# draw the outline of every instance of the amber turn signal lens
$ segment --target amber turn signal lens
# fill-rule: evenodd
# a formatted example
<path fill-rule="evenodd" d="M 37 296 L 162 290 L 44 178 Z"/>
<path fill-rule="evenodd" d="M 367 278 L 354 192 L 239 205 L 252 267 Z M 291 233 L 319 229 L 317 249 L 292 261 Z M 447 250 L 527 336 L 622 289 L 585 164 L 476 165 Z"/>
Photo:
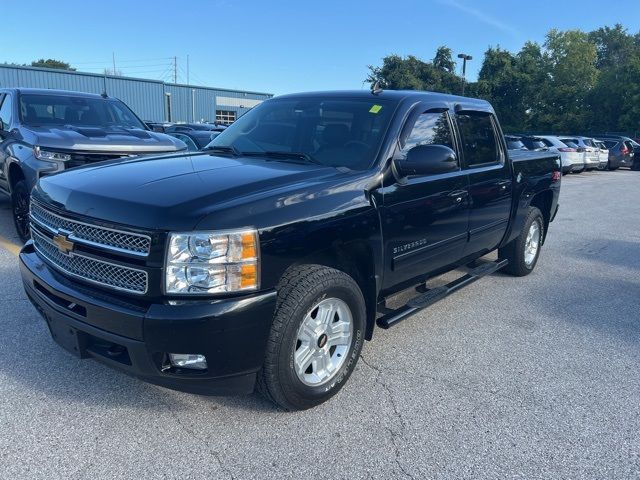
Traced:
<path fill-rule="evenodd" d="M 257 268 L 256 264 L 247 264 L 241 266 L 241 277 L 240 284 L 241 288 L 248 288 L 257 286 Z"/>
<path fill-rule="evenodd" d="M 256 236 L 252 233 L 246 233 L 242 235 L 242 259 L 251 259 L 256 258 L 257 254 L 256 247 Z"/>

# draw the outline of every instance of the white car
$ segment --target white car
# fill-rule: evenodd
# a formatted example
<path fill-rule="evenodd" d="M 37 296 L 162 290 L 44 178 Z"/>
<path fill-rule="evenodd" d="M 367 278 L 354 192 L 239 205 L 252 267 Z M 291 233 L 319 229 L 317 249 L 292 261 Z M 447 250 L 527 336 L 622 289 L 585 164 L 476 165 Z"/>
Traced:
<path fill-rule="evenodd" d="M 598 169 L 603 170 L 610 169 L 609 158 L 609 151 L 607 146 L 601 140 L 594 139 L 594 144 L 598 147 L 599 155 L 599 164 Z"/>
<path fill-rule="evenodd" d="M 600 162 L 598 149 L 594 143 L 593 138 L 580 136 L 574 137 L 568 137 L 567 140 L 571 141 L 577 145 L 584 153 L 585 170 L 589 170 L 598 169 Z M 564 141 L 563 137 L 559 138 Z"/>
<path fill-rule="evenodd" d="M 548 148 L 548 151 L 556 152 L 560 154 L 562 165 L 562 172 L 565 174 L 570 172 L 581 173 L 585 168 L 584 153 L 575 142 L 573 143 L 567 139 L 563 140 L 556 136 L 538 135 L 536 137 L 541 139 Z"/>

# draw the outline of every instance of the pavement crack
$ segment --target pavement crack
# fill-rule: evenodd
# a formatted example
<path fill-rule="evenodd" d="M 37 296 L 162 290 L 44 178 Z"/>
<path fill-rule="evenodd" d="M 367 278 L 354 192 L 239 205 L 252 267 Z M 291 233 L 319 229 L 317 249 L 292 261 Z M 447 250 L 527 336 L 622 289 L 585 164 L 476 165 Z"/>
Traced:
<path fill-rule="evenodd" d="M 200 439 L 206 447 L 208 452 L 215 460 L 222 472 L 223 472 L 232 480 L 236 480 L 236 478 L 231 471 L 223 462 L 219 452 L 211 445 L 208 437 L 200 435 L 189 425 L 185 424 L 181 419 L 170 403 L 159 397 L 159 401 L 165 406 L 180 428 L 191 437 Z"/>
<path fill-rule="evenodd" d="M 400 425 L 400 432 L 397 432 L 389 426 L 384 425 L 385 430 L 390 434 L 394 449 L 394 461 L 402 473 L 408 478 L 412 480 L 416 478 L 404 466 L 400 460 L 400 448 L 399 441 L 406 443 L 408 441 L 405 435 L 407 428 L 405 421 L 400 412 L 392 392 L 390 388 L 384 380 L 382 372 L 380 369 L 372 364 L 361 354 L 360 357 L 362 362 L 368 367 L 376 373 L 374 381 L 383 388 L 389 400 L 393 411 L 393 415 L 398 421 Z"/>

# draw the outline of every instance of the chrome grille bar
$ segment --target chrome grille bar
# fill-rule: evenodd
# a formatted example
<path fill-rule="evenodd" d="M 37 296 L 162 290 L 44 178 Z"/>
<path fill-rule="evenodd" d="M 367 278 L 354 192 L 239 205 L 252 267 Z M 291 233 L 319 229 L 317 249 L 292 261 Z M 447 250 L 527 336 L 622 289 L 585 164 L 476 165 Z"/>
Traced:
<path fill-rule="evenodd" d="M 151 238 L 146 235 L 123 231 L 90 224 L 66 218 L 52 212 L 32 200 L 30 208 L 30 217 L 33 223 L 55 235 L 60 231 L 64 231 L 72 241 L 111 251 L 145 257 L 149 255 L 151 243 Z"/>
<path fill-rule="evenodd" d="M 31 233 L 35 248 L 39 255 L 56 269 L 66 274 L 88 282 L 118 290 L 138 294 L 145 294 L 148 290 L 148 275 L 146 271 L 124 266 L 74 253 L 65 254 L 59 251 L 56 245 L 45 235 L 33 227 Z"/>

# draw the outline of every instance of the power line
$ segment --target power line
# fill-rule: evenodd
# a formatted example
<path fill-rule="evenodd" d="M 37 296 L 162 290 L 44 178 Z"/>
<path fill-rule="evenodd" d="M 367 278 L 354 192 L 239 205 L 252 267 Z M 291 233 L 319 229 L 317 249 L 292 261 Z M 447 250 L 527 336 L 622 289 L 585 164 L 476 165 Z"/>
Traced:
<path fill-rule="evenodd" d="M 125 63 L 146 62 L 150 61 L 169 60 L 173 60 L 174 57 L 157 57 L 155 58 L 150 58 L 133 60 L 133 59 L 122 60 L 118 59 L 118 63 Z M 75 65 L 80 65 L 101 64 L 110 63 L 110 61 L 93 61 L 89 62 L 69 62 L 70 64 Z"/>

